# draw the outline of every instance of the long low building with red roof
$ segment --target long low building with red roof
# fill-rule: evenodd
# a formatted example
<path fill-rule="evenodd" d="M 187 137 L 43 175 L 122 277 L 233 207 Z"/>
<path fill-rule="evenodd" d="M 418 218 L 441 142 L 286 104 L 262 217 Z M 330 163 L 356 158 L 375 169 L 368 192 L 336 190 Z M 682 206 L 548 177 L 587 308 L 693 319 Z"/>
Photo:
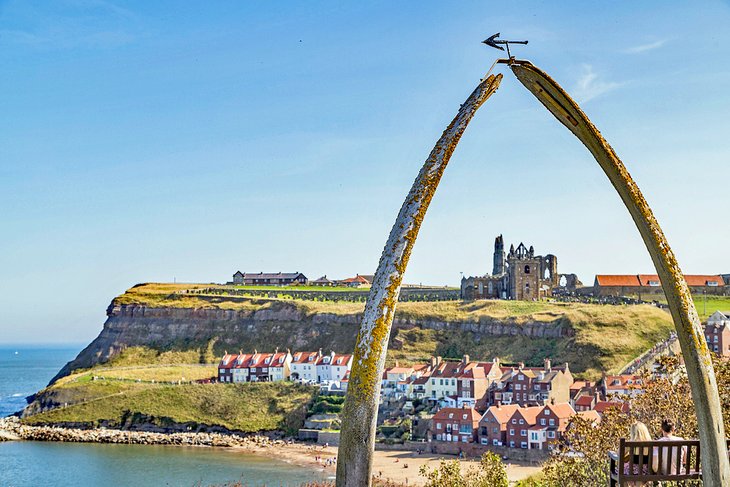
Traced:
<path fill-rule="evenodd" d="M 593 294 L 597 296 L 617 296 L 663 294 L 659 276 L 655 274 L 615 275 L 608 275 L 600 274 L 595 276 Z M 730 286 L 726 285 L 722 275 L 694 275 L 688 274 L 684 276 L 691 291 L 695 293 L 703 293 L 715 295 L 730 295 Z"/>

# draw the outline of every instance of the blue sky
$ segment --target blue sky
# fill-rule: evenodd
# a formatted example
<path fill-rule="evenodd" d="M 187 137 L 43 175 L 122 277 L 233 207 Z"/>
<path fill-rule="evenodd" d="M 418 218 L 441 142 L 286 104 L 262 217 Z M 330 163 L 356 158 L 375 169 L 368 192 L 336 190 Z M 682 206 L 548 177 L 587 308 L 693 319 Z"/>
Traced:
<path fill-rule="evenodd" d="M 530 44 L 514 51 L 547 71 L 575 96 L 621 157 L 645 193 L 687 274 L 730 272 L 729 167 L 730 8 L 727 2 L 622 2 L 118 2 L 71 0 L 55 2 L 0 1 L 0 342 L 84 342 L 98 334 L 110 299 L 138 281 L 222 282 L 237 271 L 302 271 L 312 279 L 324 274 L 336 278 L 374 271 L 390 226 L 415 175 L 443 129 L 499 53 L 479 43 L 498 30 L 506 38 L 529 39 Z M 460 276 L 490 272 L 493 238 L 501 232 L 507 242 L 533 244 L 537 252 L 557 254 L 560 272 L 575 272 L 587 284 L 596 273 L 651 273 L 652 265 L 627 212 L 587 151 L 507 72 L 500 90 L 478 113 L 458 147 L 427 215 L 405 281 L 456 285 Z"/>

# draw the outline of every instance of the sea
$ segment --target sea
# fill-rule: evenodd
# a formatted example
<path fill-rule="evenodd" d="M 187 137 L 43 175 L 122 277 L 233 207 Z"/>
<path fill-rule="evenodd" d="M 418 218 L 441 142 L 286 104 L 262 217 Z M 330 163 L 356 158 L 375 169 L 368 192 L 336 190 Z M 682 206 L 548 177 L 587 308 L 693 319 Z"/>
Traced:
<path fill-rule="evenodd" d="M 327 473 L 287 463 L 278 459 L 221 448 L 40 442 L 0 442 L 0 487 L 40 486 L 73 487 L 80 486 L 128 486 L 143 487 L 176 486 L 193 487 L 224 486 L 239 483 L 244 486 L 299 486 L 303 483 L 327 479 Z M 43 388 L 65 363 L 74 358 L 83 347 L 77 346 L 36 347 L 30 346 L 14 347 L 0 346 L 0 416 L 6 416 L 22 409 L 26 405 L 25 397 Z"/>

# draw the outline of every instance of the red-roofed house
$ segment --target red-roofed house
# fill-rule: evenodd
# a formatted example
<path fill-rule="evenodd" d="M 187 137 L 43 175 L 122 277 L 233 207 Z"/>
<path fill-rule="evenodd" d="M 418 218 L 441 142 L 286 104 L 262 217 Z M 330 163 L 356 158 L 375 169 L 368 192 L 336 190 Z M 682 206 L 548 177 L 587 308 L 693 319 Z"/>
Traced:
<path fill-rule="evenodd" d="M 593 410 L 597 402 L 597 397 L 593 394 L 584 394 L 579 396 L 573 400 L 573 404 L 575 411 L 579 412 L 584 411 L 588 411 Z"/>
<path fill-rule="evenodd" d="M 350 368 L 352 363 L 352 355 L 335 354 L 332 350 L 329 355 L 321 355 L 316 364 L 317 383 L 328 381 L 338 381 L 342 379 Z"/>
<path fill-rule="evenodd" d="M 480 444 L 502 446 L 506 444 L 506 440 L 508 424 L 512 416 L 519 406 L 515 404 L 511 405 L 491 406 L 481 418 L 479 424 L 479 440 Z"/>
<path fill-rule="evenodd" d="M 560 404 L 549 404 L 545 406 L 536 417 L 536 424 L 529 427 L 529 449 L 552 449 L 553 445 L 560 437 L 566 428 L 569 418 L 576 414 L 570 404 L 566 403 Z"/>
<path fill-rule="evenodd" d="M 487 408 L 487 400 L 486 393 L 491 383 L 503 376 L 497 358 L 492 362 L 471 362 L 468 355 L 464 355 L 462 362 L 463 366 L 460 372 L 456 375 L 457 383 L 457 407 L 465 406 L 474 407 L 483 411 Z"/>
<path fill-rule="evenodd" d="M 530 449 L 528 432 L 530 427 L 536 425 L 538 416 L 544 407 L 542 406 L 534 406 L 532 407 L 521 407 L 516 410 L 511 417 L 507 426 L 506 445 L 513 448 Z"/>
<path fill-rule="evenodd" d="M 433 441 L 472 443 L 476 441 L 480 415 L 474 408 L 443 408 L 434 415 L 431 420 L 431 433 Z"/>
<path fill-rule="evenodd" d="M 298 381 L 317 381 L 317 374 L 316 365 L 319 359 L 322 355 L 320 350 L 316 352 L 294 352 L 290 366 L 291 370 L 291 379 Z"/>
<path fill-rule="evenodd" d="M 358 274 L 354 277 L 345 279 L 341 281 L 338 281 L 338 283 L 349 287 L 364 287 L 370 285 L 370 281 L 369 281 L 364 277 Z"/>
<path fill-rule="evenodd" d="M 708 318 L 704 331 L 707 343 L 710 350 L 718 354 L 725 356 L 730 356 L 730 315 L 717 311 Z"/>
<path fill-rule="evenodd" d="M 608 375 L 603 378 L 601 385 L 601 389 L 604 398 L 610 399 L 612 396 L 619 395 L 626 395 L 632 397 L 642 392 L 643 390 L 643 379 L 637 375 L 624 374 L 622 375 Z"/>
<path fill-rule="evenodd" d="M 594 409 L 602 418 L 607 409 L 614 408 L 619 410 L 624 413 L 628 413 L 630 408 L 628 402 L 611 401 L 598 401 L 595 406 Z"/>

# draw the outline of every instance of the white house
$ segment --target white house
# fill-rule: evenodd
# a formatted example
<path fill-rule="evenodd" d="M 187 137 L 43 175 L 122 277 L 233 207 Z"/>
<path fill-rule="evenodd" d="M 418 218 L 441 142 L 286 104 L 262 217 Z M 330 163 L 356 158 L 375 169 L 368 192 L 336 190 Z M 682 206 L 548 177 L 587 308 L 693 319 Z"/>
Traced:
<path fill-rule="evenodd" d="M 316 366 L 318 361 L 321 356 L 321 351 L 317 352 L 297 352 L 293 354 L 290 366 L 290 376 L 291 380 L 308 381 L 317 381 L 317 371 Z"/>

